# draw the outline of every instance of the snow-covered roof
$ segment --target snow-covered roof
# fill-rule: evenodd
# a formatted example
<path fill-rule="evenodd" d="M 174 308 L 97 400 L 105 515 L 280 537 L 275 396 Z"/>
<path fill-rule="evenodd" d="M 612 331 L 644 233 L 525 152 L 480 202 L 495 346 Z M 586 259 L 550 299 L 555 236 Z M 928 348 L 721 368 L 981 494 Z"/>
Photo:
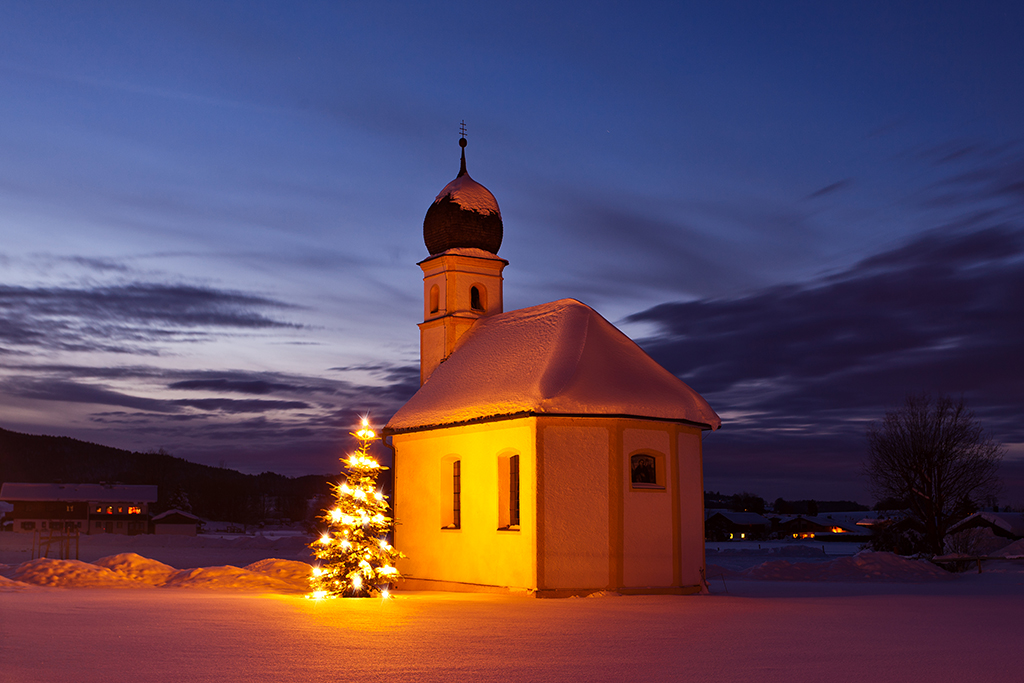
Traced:
<path fill-rule="evenodd" d="M 720 516 L 737 525 L 754 525 L 771 526 L 771 521 L 760 514 L 752 512 L 716 511 L 708 517 L 709 521 L 713 516 Z"/>
<path fill-rule="evenodd" d="M 501 214 L 497 202 L 493 194 L 485 187 L 474 180 L 467 173 L 456 178 L 446 185 L 436 197 L 435 204 L 447 197 L 466 210 L 475 211 L 486 215 L 493 214 Z"/>
<path fill-rule="evenodd" d="M 454 352 L 437 368 L 417 393 L 393 416 L 384 429 L 385 434 L 531 414 L 640 417 L 685 422 L 707 429 L 718 429 L 722 421 L 702 397 L 648 356 L 641 348 L 591 308 L 571 298 L 482 318 L 460 339 Z"/>
<path fill-rule="evenodd" d="M 26 483 L 13 483 L 7 482 L 0 487 L 0 499 L 7 501 L 64 501 L 75 502 L 79 501 L 92 502 L 155 502 L 157 498 L 157 485 L 124 485 L 78 484 Z"/>
<path fill-rule="evenodd" d="M 951 532 L 961 527 L 969 526 L 988 525 L 997 527 L 1017 537 L 1024 537 L 1024 513 L 1010 513 L 976 512 L 950 527 Z"/>
<path fill-rule="evenodd" d="M 153 517 L 151 521 L 155 523 L 162 521 L 166 523 L 171 519 L 176 517 L 184 519 L 176 520 L 180 523 L 188 523 L 188 521 L 197 522 L 201 521 L 200 518 L 190 513 L 177 509 L 171 509 Z"/>

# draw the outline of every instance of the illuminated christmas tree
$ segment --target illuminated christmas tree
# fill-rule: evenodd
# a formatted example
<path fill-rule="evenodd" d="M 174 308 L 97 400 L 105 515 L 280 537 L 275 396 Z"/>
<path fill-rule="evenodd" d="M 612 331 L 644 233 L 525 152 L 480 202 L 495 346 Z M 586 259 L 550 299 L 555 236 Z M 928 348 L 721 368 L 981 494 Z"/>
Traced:
<path fill-rule="evenodd" d="M 389 584 L 401 576 L 394 563 L 403 555 L 388 543 L 387 537 L 392 525 L 386 498 L 377 486 L 377 477 L 383 468 L 369 453 L 370 444 L 376 436 L 364 417 L 361 429 L 353 435 L 360 441 L 355 453 L 342 460 L 348 472 L 347 480 L 336 487 L 336 505 L 321 517 L 328 525 L 327 531 L 310 546 L 319 563 L 314 567 L 311 579 L 311 597 L 319 599 L 330 597 L 366 597 L 377 593 L 387 598 Z"/>

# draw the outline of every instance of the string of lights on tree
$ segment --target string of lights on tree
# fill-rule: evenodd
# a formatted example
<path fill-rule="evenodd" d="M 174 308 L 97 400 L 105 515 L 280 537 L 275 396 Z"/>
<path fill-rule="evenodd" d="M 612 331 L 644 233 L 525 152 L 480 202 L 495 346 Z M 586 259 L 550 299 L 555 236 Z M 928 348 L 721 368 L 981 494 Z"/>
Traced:
<path fill-rule="evenodd" d="M 318 562 L 312 572 L 310 597 L 317 599 L 340 597 L 367 597 L 378 594 L 385 598 L 389 597 L 388 587 L 401 576 L 394 562 L 403 555 L 388 542 L 387 538 L 392 526 L 388 502 L 377 484 L 377 477 L 383 468 L 369 453 L 370 446 L 376 435 L 364 417 L 360 430 L 353 434 L 359 441 L 358 449 L 342 461 L 348 472 L 346 481 L 335 486 L 336 504 L 321 517 L 328 529 L 310 546 Z"/>

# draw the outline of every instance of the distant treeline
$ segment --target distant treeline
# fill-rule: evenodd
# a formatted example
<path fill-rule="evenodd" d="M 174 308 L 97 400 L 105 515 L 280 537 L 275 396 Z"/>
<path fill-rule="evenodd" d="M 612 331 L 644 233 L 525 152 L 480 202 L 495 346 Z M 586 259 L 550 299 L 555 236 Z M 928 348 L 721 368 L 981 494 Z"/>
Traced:
<path fill-rule="evenodd" d="M 728 495 L 724 495 L 718 492 L 712 492 L 704 491 L 704 503 L 706 509 L 722 509 L 740 512 L 755 512 L 761 514 L 769 510 L 779 514 L 790 514 L 815 515 L 835 512 L 856 511 L 866 511 L 870 508 L 857 502 L 844 500 L 832 501 L 804 500 L 788 501 L 782 498 L 776 499 L 774 503 L 769 506 L 763 498 L 752 493 L 746 492 Z"/>
<path fill-rule="evenodd" d="M 153 514 L 174 508 L 184 509 L 204 519 L 254 525 L 270 520 L 313 521 L 323 506 L 333 500 L 329 482 L 339 480 L 339 474 L 310 475 L 293 478 L 270 472 L 251 475 L 228 469 L 193 463 L 163 452 L 151 453 L 133 452 L 63 437 L 28 435 L 0 429 L 0 482 L 51 483 L 92 483 L 157 485 L 159 501 L 150 507 Z M 390 475 L 390 469 L 381 474 Z"/>

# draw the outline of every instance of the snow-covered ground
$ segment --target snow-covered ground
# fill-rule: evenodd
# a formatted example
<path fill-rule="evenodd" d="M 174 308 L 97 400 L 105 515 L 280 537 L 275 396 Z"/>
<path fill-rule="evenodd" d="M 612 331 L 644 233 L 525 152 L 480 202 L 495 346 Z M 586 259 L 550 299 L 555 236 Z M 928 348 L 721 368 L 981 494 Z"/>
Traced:
<path fill-rule="evenodd" d="M 402 681 L 502 680 L 523 681 L 1018 681 L 1024 679 L 1018 657 L 1024 634 L 1024 562 L 987 561 L 983 573 L 948 574 L 929 564 L 833 544 L 708 544 L 708 572 L 711 594 L 695 596 L 606 596 L 582 599 L 538 600 L 502 595 L 398 592 L 393 600 L 372 599 L 312 601 L 302 597 L 307 569 L 301 538 L 83 537 L 78 560 L 29 559 L 24 535 L 0 535 L 0 681 Z"/>

